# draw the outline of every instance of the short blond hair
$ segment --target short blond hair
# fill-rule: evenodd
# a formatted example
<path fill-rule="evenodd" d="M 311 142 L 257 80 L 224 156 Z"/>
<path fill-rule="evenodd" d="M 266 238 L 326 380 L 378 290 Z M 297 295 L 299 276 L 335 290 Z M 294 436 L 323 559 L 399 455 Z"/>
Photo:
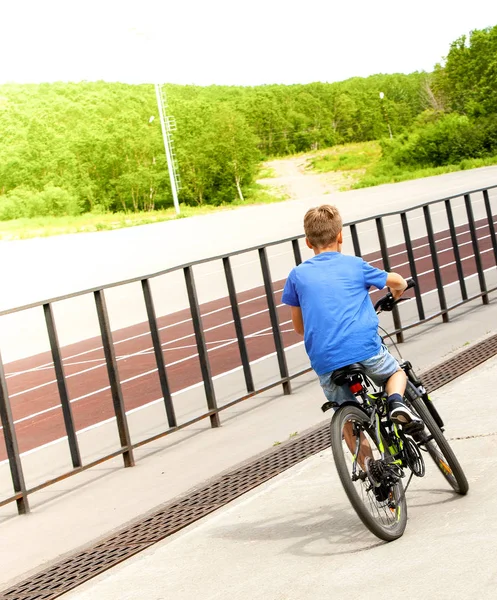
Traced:
<path fill-rule="evenodd" d="M 329 205 L 324 205 L 308 210 L 304 218 L 304 226 L 305 234 L 311 245 L 316 248 L 324 248 L 329 246 L 336 242 L 338 236 L 342 229 L 342 219 L 338 210 L 335 206 Z"/>

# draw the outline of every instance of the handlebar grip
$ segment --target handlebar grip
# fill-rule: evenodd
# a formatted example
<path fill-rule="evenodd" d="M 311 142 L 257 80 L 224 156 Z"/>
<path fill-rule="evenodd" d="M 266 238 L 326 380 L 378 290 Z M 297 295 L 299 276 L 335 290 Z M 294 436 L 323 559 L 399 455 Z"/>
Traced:
<path fill-rule="evenodd" d="M 407 286 L 406 291 L 409 289 L 416 287 L 416 281 L 412 278 L 410 278 L 406 280 L 408 285 Z"/>

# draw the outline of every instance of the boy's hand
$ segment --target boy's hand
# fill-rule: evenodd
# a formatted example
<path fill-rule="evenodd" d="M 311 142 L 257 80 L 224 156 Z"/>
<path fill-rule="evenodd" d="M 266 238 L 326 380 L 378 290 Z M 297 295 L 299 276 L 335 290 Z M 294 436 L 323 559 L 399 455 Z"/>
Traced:
<path fill-rule="evenodd" d="M 402 291 L 391 289 L 392 297 L 393 295 L 394 300 L 396 300 L 400 299 L 404 292 L 407 287 L 407 283 L 406 286 Z"/>
<path fill-rule="evenodd" d="M 400 299 L 404 292 L 407 288 L 407 281 L 400 275 L 396 273 L 392 272 L 388 274 L 386 283 L 390 290 L 395 300 Z"/>

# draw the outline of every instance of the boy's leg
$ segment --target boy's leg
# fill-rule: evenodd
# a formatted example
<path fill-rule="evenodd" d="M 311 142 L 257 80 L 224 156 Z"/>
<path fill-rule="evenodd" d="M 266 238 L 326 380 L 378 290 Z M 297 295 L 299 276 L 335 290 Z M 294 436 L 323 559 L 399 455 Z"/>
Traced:
<path fill-rule="evenodd" d="M 341 404 L 348 400 L 356 401 L 355 397 L 350 391 L 347 386 L 338 386 L 331 381 L 331 372 L 318 377 L 325 396 L 329 402 L 334 402 Z M 362 432 L 360 438 L 360 448 L 358 456 L 358 462 L 362 469 L 365 470 L 365 461 L 366 457 L 373 457 L 372 451 L 368 441 Z M 357 437 L 354 433 L 352 423 L 349 422 L 345 424 L 343 431 L 344 438 L 351 453 L 355 455 L 357 442 Z"/>
<path fill-rule="evenodd" d="M 399 368 L 394 374 L 390 376 L 386 383 L 386 391 L 389 397 L 394 394 L 398 394 L 402 400 L 405 391 L 407 379 L 406 375 L 403 370 Z"/>
<path fill-rule="evenodd" d="M 379 353 L 375 356 L 362 362 L 371 377 L 375 383 L 382 384 L 386 381 L 385 387 L 387 392 L 390 417 L 393 422 L 403 426 L 407 433 L 423 426 L 422 421 L 403 401 L 403 396 L 405 391 L 407 380 L 407 376 L 401 368 L 398 362 L 390 353 L 384 344 L 382 346 Z"/>

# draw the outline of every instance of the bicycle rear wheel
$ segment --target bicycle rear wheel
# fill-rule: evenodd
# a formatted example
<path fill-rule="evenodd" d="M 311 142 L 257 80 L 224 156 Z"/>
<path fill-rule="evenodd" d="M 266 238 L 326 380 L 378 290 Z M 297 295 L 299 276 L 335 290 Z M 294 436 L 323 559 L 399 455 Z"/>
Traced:
<path fill-rule="evenodd" d="M 422 399 L 419 397 L 411 400 L 412 406 L 424 422 L 430 434 L 429 439 L 424 445 L 441 473 L 457 494 L 465 495 L 469 489 L 469 485 L 466 477 L 453 451 L 443 433 L 434 420 Z M 419 437 L 415 436 L 416 441 L 419 443 Z"/>
<path fill-rule="evenodd" d="M 381 456 L 374 434 L 369 427 L 369 418 L 361 408 L 349 405 L 338 409 L 331 420 L 331 443 L 335 463 L 340 480 L 351 504 L 364 525 L 375 535 L 384 541 L 392 541 L 399 538 L 404 532 L 407 521 L 407 506 L 402 483 L 399 481 L 383 495 L 376 490 L 370 482 L 364 468 L 365 457 L 371 456 L 377 461 Z"/>

